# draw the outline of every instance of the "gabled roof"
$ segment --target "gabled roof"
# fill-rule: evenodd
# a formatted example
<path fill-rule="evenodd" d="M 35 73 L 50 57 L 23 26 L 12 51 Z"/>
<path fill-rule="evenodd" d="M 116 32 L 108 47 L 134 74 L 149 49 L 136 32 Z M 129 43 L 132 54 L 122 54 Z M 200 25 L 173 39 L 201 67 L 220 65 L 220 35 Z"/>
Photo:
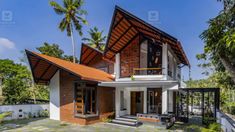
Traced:
<path fill-rule="evenodd" d="M 53 76 L 56 72 L 57 70 L 61 69 L 66 71 L 76 76 L 77 76 L 83 80 L 94 81 L 98 82 L 109 81 L 113 81 L 113 77 L 109 74 L 103 71 L 90 67 L 80 64 L 72 63 L 72 62 L 53 57 L 52 57 L 34 52 L 33 52 L 26 50 L 25 49 L 28 59 L 33 76 L 34 79 L 36 83 L 48 84 L 48 83 Z"/>
<path fill-rule="evenodd" d="M 147 37 L 153 39 L 158 42 L 162 43 L 166 43 L 172 48 L 174 52 L 177 56 L 181 63 L 186 65 L 190 65 L 188 60 L 184 52 L 180 43 L 177 39 L 161 30 L 149 24 L 128 12 L 117 6 L 116 5 L 115 9 L 110 27 L 110 28 L 106 45 L 104 54 L 105 58 L 109 59 L 114 61 L 115 55 L 115 54 L 120 52 L 121 51 L 133 41 L 136 37 L 141 36 Z"/>
<path fill-rule="evenodd" d="M 87 44 L 82 43 L 81 49 L 80 60 L 80 64 L 88 65 L 92 60 L 96 58 L 96 56 L 103 56 L 103 52 L 97 49 L 92 47 Z"/>

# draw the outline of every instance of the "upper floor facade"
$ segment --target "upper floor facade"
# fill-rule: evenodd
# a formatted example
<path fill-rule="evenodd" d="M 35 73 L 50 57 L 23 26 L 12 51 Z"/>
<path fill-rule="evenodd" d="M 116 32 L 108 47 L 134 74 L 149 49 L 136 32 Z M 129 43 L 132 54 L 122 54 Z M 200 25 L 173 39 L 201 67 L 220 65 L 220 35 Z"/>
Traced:
<path fill-rule="evenodd" d="M 180 43 L 177 39 L 166 33 L 154 27 L 124 10 L 116 6 L 114 13 L 111 24 L 109 34 L 104 53 L 92 48 L 85 44 L 82 45 L 81 56 L 80 60 L 82 64 L 97 68 L 107 72 L 115 76 L 115 81 L 145 80 L 172 80 L 177 81 L 181 80 L 181 67 L 185 65 L 190 66 L 189 62 L 186 56 Z"/>

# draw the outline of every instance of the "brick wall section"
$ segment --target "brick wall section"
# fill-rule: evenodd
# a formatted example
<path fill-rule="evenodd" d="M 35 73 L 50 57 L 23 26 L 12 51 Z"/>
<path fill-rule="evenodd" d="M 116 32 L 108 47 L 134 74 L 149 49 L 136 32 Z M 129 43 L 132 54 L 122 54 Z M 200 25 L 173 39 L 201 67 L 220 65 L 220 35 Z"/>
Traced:
<path fill-rule="evenodd" d="M 98 69 L 103 68 L 107 69 L 106 72 L 110 73 L 108 74 L 113 74 L 114 72 L 114 64 L 106 61 L 102 59 L 102 55 L 97 55 L 87 66 L 93 67 Z"/>
<path fill-rule="evenodd" d="M 73 101 L 74 97 L 74 81 L 80 79 L 64 71 L 61 71 L 60 74 L 60 120 L 63 121 L 74 123 L 82 125 L 86 125 L 95 123 L 100 122 L 101 117 L 108 116 L 113 109 L 111 106 L 113 106 L 114 101 L 112 101 L 113 99 L 114 93 L 113 95 L 114 88 L 97 88 L 97 95 L 99 103 L 98 107 L 101 114 L 99 118 L 99 116 L 96 117 L 83 119 L 83 118 L 74 117 L 74 105 Z"/>
<path fill-rule="evenodd" d="M 137 38 L 133 40 L 125 49 L 121 51 L 120 56 L 120 61 L 121 59 L 120 63 L 121 67 L 120 69 L 121 77 L 131 77 L 129 76 L 133 75 L 133 68 L 139 68 L 140 52 L 140 50 L 139 37 L 135 37 Z"/>

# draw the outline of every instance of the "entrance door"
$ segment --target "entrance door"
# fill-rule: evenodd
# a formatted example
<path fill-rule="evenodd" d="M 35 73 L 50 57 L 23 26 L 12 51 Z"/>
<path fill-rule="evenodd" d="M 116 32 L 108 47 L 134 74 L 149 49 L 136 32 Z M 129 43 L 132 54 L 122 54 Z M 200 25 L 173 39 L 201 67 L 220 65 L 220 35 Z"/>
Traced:
<path fill-rule="evenodd" d="M 143 113 L 143 98 L 144 92 L 138 92 L 140 91 L 136 92 L 131 92 L 131 115 L 136 115 L 138 113 Z"/>

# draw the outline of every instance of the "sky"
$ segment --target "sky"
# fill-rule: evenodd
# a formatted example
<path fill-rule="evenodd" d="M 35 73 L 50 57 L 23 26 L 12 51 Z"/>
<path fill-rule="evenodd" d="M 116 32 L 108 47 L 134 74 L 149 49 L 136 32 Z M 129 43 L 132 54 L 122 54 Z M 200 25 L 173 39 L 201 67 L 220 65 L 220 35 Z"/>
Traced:
<path fill-rule="evenodd" d="M 202 69 L 197 66 L 200 62 L 195 58 L 196 54 L 203 52 L 203 41 L 198 37 L 208 26 L 207 21 L 211 18 L 216 17 L 222 8 L 222 4 L 214 0 L 179 0 L 175 1 L 169 0 L 112 0 L 85 0 L 83 7 L 88 13 L 86 17 L 89 24 L 83 27 L 83 37 L 89 37 L 87 31 L 95 26 L 104 31 L 105 36 L 108 34 L 109 28 L 115 5 L 117 5 L 156 27 L 166 32 L 181 41 L 183 48 L 191 64 L 191 77 L 194 79 L 201 79 L 206 77 L 200 73 L 202 73 Z M 65 52 L 65 54 L 72 55 L 72 50 L 71 39 L 67 37 L 66 32 L 62 32 L 58 29 L 58 25 L 62 18 L 63 17 L 57 15 L 50 6 L 48 0 L 0 0 L 0 59 L 11 59 L 19 63 L 19 59 L 24 55 L 20 52 L 26 49 L 36 51 L 36 47 L 40 46 L 45 42 L 58 44 Z M 77 56 L 80 56 L 81 37 L 77 34 L 75 34 L 75 40 L 77 48 Z M 189 79 L 189 70 L 185 66 L 182 70 L 184 80 Z M 150 16 L 154 13 L 154 17 Z M 61 2 L 61 0 L 56 1 Z"/>

